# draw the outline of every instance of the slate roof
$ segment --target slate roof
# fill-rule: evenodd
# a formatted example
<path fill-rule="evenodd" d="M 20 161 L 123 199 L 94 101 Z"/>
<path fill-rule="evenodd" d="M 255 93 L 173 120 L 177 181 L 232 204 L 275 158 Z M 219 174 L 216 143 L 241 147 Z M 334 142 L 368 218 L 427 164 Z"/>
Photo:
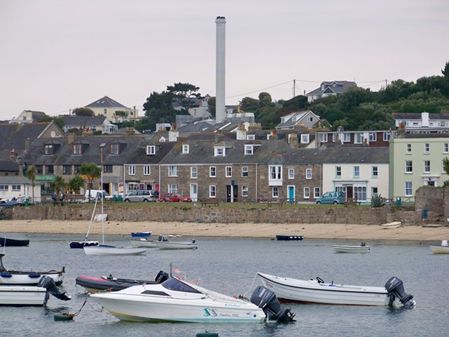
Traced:
<path fill-rule="evenodd" d="M 397 113 L 397 112 L 392 114 L 393 118 L 396 119 L 412 119 L 421 120 L 421 117 L 422 119 L 421 113 Z M 449 113 L 429 113 L 429 119 L 442 119 L 446 120 L 449 119 Z"/>
<path fill-rule="evenodd" d="M 23 176 L 0 176 L 0 183 L 9 184 L 15 184 L 13 183 L 22 184 L 31 184 L 31 180 Z"/>
<path fill-rule="evenodd" d="M 328 89 L 330 89 L 333 93 L 338 94 L 344 93 L 348 90 L 357 86 L 355 82 L 351 81 L 325 81 L 321 83 L 320 87 L 306 94 L 306 96 L 315 96 L 323 94 Z M 323 90 L 321 89 L 324 84 L 324 88 Z"/>
<path fill-rule="evenodd" d="M 62 116 L 62 119 L 66 128 L 79 128 L 96 127 L 102 125 L 106 118 L 105 116 Z"/>
<path fill-rule="evenodd" d="M 19 154 L 23 152 L 25 148 L 25 141 L 29 138 L 31 142 L 37 138 L 48 126 L 51 123 L 26 123 L 22 124 L 0 124 L 0 151 L 9 151 L 13 149 Z"/>
<path fill-rule="evenodd" d="M 110 108 L 114 107 L 115 108 L 120 107 L 118 108 L 123 108 L 130 109 L 120 103 L 112 99 L 107 96 L 105 96 L 101 98 L 85 106 L 85 107 L 90 108 Z"/>
<path fill-rule="evenodd" d="M 18 172 L 19 170 L 19 165 L 15 162 L 11 160 L 4 159 L 0 159 L 0 172 Z"/>
<path fill-rule="evenodd" d="M 310 113 L 314 115 L 316 115 L 310 110 L 306 110 L 308 111 L 304 111 L 294 112 L 289 114 L 281 117 L 282 118 L 291 115 L 289 119 L 284 122 L 280 122 L 276 127 L 276 129 L 285 129 L 292 128 L 296 125 L 300 124 L 302 119 L 308 115 Z"/>

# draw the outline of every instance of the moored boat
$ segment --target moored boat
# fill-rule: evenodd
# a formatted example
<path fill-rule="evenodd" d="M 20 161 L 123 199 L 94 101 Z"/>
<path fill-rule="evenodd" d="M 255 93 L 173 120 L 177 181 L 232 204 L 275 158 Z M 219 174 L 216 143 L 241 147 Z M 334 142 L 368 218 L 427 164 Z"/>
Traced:
<path fill-rule="evenodd" d="M 175 278 L 170 278 L 160 284 L 154 284 L 138 285 L 115 292 L 93 294 L 91 297 L 99 301 L 102 306 L 115 316 L 122 320 L 159 322 L 163 321 L 176 322 L 223 322 L 264 322 L 267 316 L 269 320 L 293 320 L 293 316 L 290 311 L 281 309 L 275 295 L 269 290 L 263 287 L 257 288 L 252 297 L 251 302 L 221 294 Z"/>
<path fill-rule="evenodd" d="M 333 249 L 335 253 L 369 253 L 370 251 L 370 247 L 364 242 L 363 242 L 359 245 L 333 245 Z"/>
<path fill-rule="evenodd" d="M 405 293 L 402 281 L 396 277 L 393 277 L 388 280 L 384 287 L 361 286 L 337 284 L 333 282 L 327 283 L 320 278 L 308 280 L 303 280 L 271 275 L 258 272 L 257 274 L 263 285 L 275 292 L 280 300 L 307 303 L 374 306 L 403 306 L 409 308 L 413 307 L 415 303 L 412 295 Z"/>
<path fill-rule="evenodd" d="M 85 241 L 73 241 L 69 243 L 70 248 L 75 249 L 80 249 L 85 247 L 94 246 L 98 246 L 100 242 L 92 240 L 87 240 Z"/>
<path fill-rule="evenodd" d="M 167 240 L 163 241 L 157 241 L 156 243 L 158 248 L 162 250 L 178 250 L 185 249 L 183 250 L 190 249 L 198 249 L 198 245 L 195 240 L 189 241 L 176 241 Z"/>
<path fill-rule="evenodd" d="M 449 254 L 449 248 L 448 241 L 446 240 L 442 240 L 442 242 L 440 246 L 430 246 L 431 248 L 432 254 Z"/>
<path fill-rule="evenodd" d="M 31 241 L 24 239 L 13 239 L 4 237 L 0 237 L 0 246 L 10 246 L 20 247 L 29 246 L 29 242 Z"/>
<path fill-rule="evenodd" d="M 281 241 L 301 241 L 305 238 L 301 235 L 276 235 L 276 240 Z"/>
<path fill-rule="evenodd" d="M 141 255 L 145 253 L 146 249 L 142 248 L 126 247 L 119 247 L 107 245 L 101 244 L 103 245 L 83 247 L 83 249 L 86 255 L 96 255 L 105 256 L 110 255 L 108 256 L 115 255 L 113 256 L 122 255 Z"/>
<path fill-rule="evenodd" d="M 150 240 L 143 238 L 140 238 L 136 239 L 130 240 L 130 243 L 132 247 L 141 248 L 158 248 L 157 241 L 154 240 Z"/>
<path fill-rule="evenodd" d="M 146 238 L 150 237 L 152 233 L 149 231 L 144 231 L 140 232 L 133 232 L 130 234 L 132 238 Z"/>

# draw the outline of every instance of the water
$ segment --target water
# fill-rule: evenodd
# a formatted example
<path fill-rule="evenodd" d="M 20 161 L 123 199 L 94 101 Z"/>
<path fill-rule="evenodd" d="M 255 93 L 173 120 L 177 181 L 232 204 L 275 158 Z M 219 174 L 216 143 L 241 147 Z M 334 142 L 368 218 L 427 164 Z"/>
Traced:
<path fill-rule="evenodd" d="M 200 248 L 194 251 L 169 251 L 149 250 L 145 256 L 120 256 L 116 257 L 86 256 L 82 250 L 69 249 L 68 241 L 82 239 L 78 236 L 45 235 L 29 235 L 31 243 L 29 248 L 7 247 L 4 263 L 7 268 L 40 270 L 57 269 L 64 265 L 66 269 L 64 285 L 73 298 L 71 302 L 61 302 L 51 297 L 48 305 L 53 309 L 48 312 L 42 308 L 22 308 L 0 307 L 0 336 L 151 336 L 165 337 L 180 336 L 194 336 L 201 331 L 218 332 L 220 337 L 248 336 L 252 337 L 333 336 L 449 336 L 449 255 L 433 256 L 427 244 L 416 242 L 368 242 L 373 247 L 370 254 L 334 254 L 331 247 L 338 241 L 316 240 L 305 240 L 301 242 L 281 242 L 265 239 L 235 239 L 197 238 Z M 404 281 L 405 290 L 415 296 L 417 307 L 412 310 L 391 310 L 385 307 L 334 306 L 323 305 L 288 305 L 296 314 L 296 323 L 288 325 L 242 324 L 125 323 L 118 320 L 90 299 L 80 314 L 72 322 L 54 322 L 52 311 L 65 308 L 75 313 L 85 300 L 82 289 L 75 286 L 75 279 L 79 274 L 100 275 L 146 279 L 153 279 L 159 270 L 167 270 L 171 262 L 186 273 L 189 279 L 199 281 L 202 286 L 230 295 L 244 294 L 249 296 L 257 283 L 254 277 L 257 271 L 305 279 L 319 276 L 326 281 L 359 285 L 383 286 L 390 276 L 396 275 Z M 126 244 L 125 236 L 108 236 L 107 243 Z"/>

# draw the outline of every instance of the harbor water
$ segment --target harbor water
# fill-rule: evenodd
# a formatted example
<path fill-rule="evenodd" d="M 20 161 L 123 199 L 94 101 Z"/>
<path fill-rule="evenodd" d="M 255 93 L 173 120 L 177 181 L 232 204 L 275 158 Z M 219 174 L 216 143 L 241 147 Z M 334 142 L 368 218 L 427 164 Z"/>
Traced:
<path fill-rule="evenodd" d="M 66 268 L 64 287 L 72 295 L 72 302 L 63 302 L 50 297 L 49 310 L 38 307 L 0 307 L 0 336 L 149 336 L 168 337 L 179 336 L 188 337 L 206 331 L 219 333 L 220 337 L 270 337 L 391 336 L 427 336 L 438 337 L 449 336 L 449 255 L 432 255 L 428 243 L 412 242 L 370 241 L 371 252 L 366 254 L 335 254 L 332 249 L 333 244 L 359 244 L 354 241 L 306 240 L 298 242 L 284 242 L 267 239 L 248 239 L 196 238 L 200 249 L 189 251 L 163 251 L 149 248 L 144 256 L 86 256 L 82 249 L 69 249 L 68 241 L 83 239 L 79 236 L 47 235 L 30 235 L 26 236 L 31 241 L 29 247 L 6 247 L 5 268 L 19 270 L 44 270 Z M 121 322 L 90 298 L 78 316 L 68 322 L 54 321 L 54 314 L 60 310 L 74 312 L 80 308 L 86 297 L 82 288 L 75 286 L 75 278 L 81 274 L 96 276 L 111 274 L 115 277 L 143 279 L 153 279 L 160 270 L 168 271 L 170 263 L 185 274 L 190 281 L 197 282 L 203 287 L 230 295 L 243 295 L 250 297 L 253 289 L 260 284 L 255 277 L 257 271 L 277 275 L 305 279 L 320 277 L 326 281 L 355 285 L 382 286 L 393 275 L 403 280 L 406 292 L 414 295 L 417 305 L 413 310 L 393 310 L 386 307 L 372 307 L 302 304 L 286 304 L 296 315 L 296 322 L 288 325 L 268 324 L 233 324 L 135 323 Z M 107 244 L 128 245 L 126 236 L 107 236 Z"/>

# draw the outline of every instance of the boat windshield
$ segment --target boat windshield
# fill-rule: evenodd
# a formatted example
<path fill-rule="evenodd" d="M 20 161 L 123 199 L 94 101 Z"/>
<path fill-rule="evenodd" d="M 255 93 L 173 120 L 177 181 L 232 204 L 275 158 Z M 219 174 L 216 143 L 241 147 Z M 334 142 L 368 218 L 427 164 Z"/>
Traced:
<path fill-rule="evenodd" d="M 175 278 L 169 278 L 168 280 L 164 281 L 161 285 L 167 289 L 175 291 L 187 292 L 192 293 L 197 293 L 201 294 L 201 292 L 195 289 L 179 280 Z"/>

